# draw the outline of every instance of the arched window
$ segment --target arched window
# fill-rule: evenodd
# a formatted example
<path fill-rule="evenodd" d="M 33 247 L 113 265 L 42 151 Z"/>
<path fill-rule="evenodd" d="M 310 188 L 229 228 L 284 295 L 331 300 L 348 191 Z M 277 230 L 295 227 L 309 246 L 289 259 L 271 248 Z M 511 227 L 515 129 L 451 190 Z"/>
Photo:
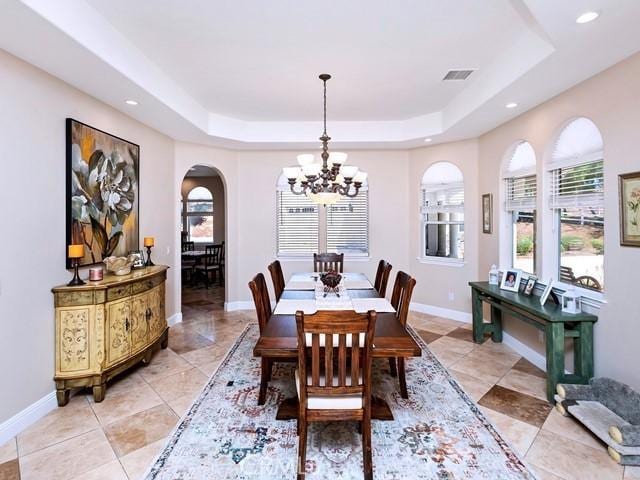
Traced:
<path fill-rule="evenodd" d="M 324 206 L 313 203 L 307 196 L 292 194 L 286 177 L 282 174 L 278 179 L 276 192 L 277 256 L 307 256 L 320 251 L 343 253 L 348 256 L 367 256 L 369 252 L 369 232 L 368 185 L 366 181 L 354 198 L 341 197 L 335 204 Z"/>
<path fill-rule="evenodd" d="M 459 261 L 464 258 L 464 186 L 463 175 L 459 168 L 451 163 L 445 162 L 438 162 L 429 167 L 423 175 L 421 187 L 422 195 L 421 209 L 422 221 L 422 250 L 421 254 L 422 258 L 438 257 Z"/>
<path fill-rule="evenodd" d="M 197 186 L 190 190 L 187 196 L 186 209 L 183 209 L 183 228 L 187 233 L 190 241 L 202 243 L 213 243 L 213 217 L 214 213 L 213 196 L 211 192 L 205 187 L 201 186 Z"/>
<path fill-rule="evenodd" d="M 503 168 L 503 177 L 505 184 L 505 201 L 504 205 L 509 229 L 509 243 L 505 242 L 510 250 L 511 266 L 535 274 L 536 258 L 536 207 L 537 197 L 536 156 L 532 147 L 527 141 L 520 141 L 511 147 L 507 153 Z"/>
<path fill-rule="evenodd" d="M 591 120 L 582 117 L 573 120 L 566 125 L 557 137 L 547 168 L 550 173 L 550 206 L 554 212 L 558 227 L 558 279 L 562 282 L 602 292 L 604 284 L 604 158 L 602 137 L 597 127 Z"/>

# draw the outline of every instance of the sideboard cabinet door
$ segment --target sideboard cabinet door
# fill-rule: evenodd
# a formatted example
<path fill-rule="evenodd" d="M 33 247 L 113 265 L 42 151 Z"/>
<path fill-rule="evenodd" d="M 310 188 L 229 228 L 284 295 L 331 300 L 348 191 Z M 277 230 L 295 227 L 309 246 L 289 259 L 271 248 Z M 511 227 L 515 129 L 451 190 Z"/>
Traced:
<path fill-rule="evenodd" d="M 135 353 L 147 346 L 149 338 L 149 315 L 150 317 L 149 307 L 150 291 L 133 296 L 131 300 L 131 354 Z"/>
<path fill-rule="evenodd" d="M 107 365 L 110 366 L 127 357 L 130 352 L 130 329 L 131 325 L 130 304 L 130 298 L 108 303 L 107 324 Z"/>
<path fill-rule="evenodd" d="M 91 368 L 90 353 L 90 347 L 92 324 L 94 313 L 94 306 L 85 306 L 59 308 L 56 313 L 57 317 L 56 326 L 56 369 L 57 373 L 71 374 L 87 372 Z"/>
<path fill-rule="evenodd" d="M 164 283 L 149 291 L 149 307 L 150 311 L 149 326 L 149 337 L 150 341 L 154 340 L 164 332 L 166 327 L 166 321 L 164 301 L 165 298 L 164 291 L 165 286 Z"/>

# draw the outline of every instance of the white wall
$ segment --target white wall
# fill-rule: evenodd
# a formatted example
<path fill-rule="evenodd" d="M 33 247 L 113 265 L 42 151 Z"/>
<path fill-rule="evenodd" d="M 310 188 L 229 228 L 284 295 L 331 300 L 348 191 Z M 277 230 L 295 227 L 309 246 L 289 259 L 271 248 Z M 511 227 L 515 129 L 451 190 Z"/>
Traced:
<path fill-rule="evenodd" d="M 65 117 L 71 117 L 140 145 L 140 236 L 155 236 L 154 262 L 173 265 L 173 251 L 176 243 L 171 224 L 167 222 L 165 212 L 176 211 L 172 189 L 174 146 L 172 140 L 33 67 L 0 50 L 0 211 L 1 226 L 0 258 L 0 383 L 3 387 L 0 397 L 0 423 L 54 390 L 54 313 L 51 287 L 68 282 L 71 276 L 65 269 Z M 171 315 L 179 310 L 174 281 L 170 278 L 167 287 L 167 314 Z"/>

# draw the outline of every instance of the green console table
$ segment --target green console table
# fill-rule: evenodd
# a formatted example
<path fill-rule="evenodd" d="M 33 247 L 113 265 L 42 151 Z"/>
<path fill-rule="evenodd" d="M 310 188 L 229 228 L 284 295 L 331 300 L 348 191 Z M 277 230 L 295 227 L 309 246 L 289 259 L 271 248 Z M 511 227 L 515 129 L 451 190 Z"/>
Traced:
<path fill-rule="evenodd" d="M 494 342 L 502 342 L 502 314 L 506 313 L 545 332 L 546 346 L 547 398 L 552 403 L 557 383 L 569 383 L 586 384 L 593 375 L 593 325 L 597 320 L 597 316 L 586 313 L 573 314 L 563 313 L 560 306 L 549 300 L 544 306 L 540 305 L 539 296 L 526 296 L 518 293 L 501 290 L 498 285 L 491 285 L 487 282 L 469 282 L 472 292 L 473 338 L 475 343 L 482 343 L 486 333 L 490 333 Z M 574 342 L 574 374 L 565 374 L 565 338 L 572 338 Z M 483 301 L 491 306 L 491 322 L 486 324 L 483 320 Z"/>

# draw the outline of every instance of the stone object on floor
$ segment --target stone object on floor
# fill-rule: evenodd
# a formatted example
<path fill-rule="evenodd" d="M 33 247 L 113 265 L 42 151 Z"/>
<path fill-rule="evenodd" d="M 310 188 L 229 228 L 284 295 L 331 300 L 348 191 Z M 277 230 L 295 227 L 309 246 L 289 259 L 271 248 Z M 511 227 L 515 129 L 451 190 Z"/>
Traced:
<path fill-rule="evenodd" d="M 640 465 L 640 394 L 627 385 L 608 378 L 591 378 L 589 385 L 561 384 L 557 385 L 556 406 L 559 412 L 566 416 L 571 414 L 608 445 L 609 455 L 617 462 L 623 465 Z"/>

